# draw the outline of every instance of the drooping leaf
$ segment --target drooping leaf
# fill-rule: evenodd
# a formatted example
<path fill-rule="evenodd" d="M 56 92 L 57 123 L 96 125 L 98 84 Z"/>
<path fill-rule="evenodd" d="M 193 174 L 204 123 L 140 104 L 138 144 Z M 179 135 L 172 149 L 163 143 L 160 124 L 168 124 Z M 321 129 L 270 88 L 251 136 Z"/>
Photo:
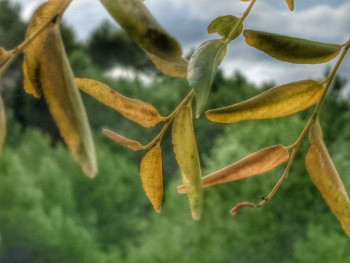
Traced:
<path fill-rule="evenodd" d="M 161 209 L 162 200 L 163 194 L 163 180 L 162 165 L 162 161 L 161 148 L 158 142 L 156 146 L 155 146 L 149 151 L 146 154 L 142 159 L 140 165 L 140 175 L 143 187 L 143 188 L 155 211 L 159 213 Z"/>
<path fill-rule="evenodd" d="M 235 29 L 234 34 L 233 33 L 231 37 L 230 34 L 232 30 L 237 24 L 239 20 L 240 19 L 236 17 L 231 15 L 226 15 L 228 16 L 222 16 L 218 17 L 212 21 L 209 25 L 207 29 L 208 33 L 216 33 L 225 38 L 228 38 L 230 35 L 230 40 L 232 40 L 238 37 L 241 33 L 243 29 L 243 24 L 241 24 Z"/>
<path fill-rule="evenodd" d="M 191 87 L 195 92 L 196 104 L 196 116 L 199 117 L 205 106 L 207 102 L 208 98 L 218 67 L 226 53 L 226 45 L 223 40 L 219 39 L 214 40 L 210 40 L 202 44 L 197 48 L 192 56 L 191 56 L 188 67 L 188 80 Z"/>
<path fill-rule="evenodd" d="M 182 54 L 181 48 L 175 39 L 172 38 L 159 24 L 140 0 L 100 0 L 101 2 L 110 14 L 115 20 L 129 35 L 142 49 L 162 60 L 176 62 L 181 58 Z"/>
<path fill-rule="evenodd" d="M 75 82 L 73 73 L 68 60 L 62 41 L 58 23 L 47 31 L 43 44 L 42 56 L 40 62 L 40 74 L 41 88 L 49 107 L 51 113 L 59 129 L 61 135 L 76 160 L 80 165 L 85 174 L 90 177 L 94 177 L 97 172 L 97 167 L 96 158 L 93 140 L 84 106 L 78 89 Z"/>
<path fill-rule="evenodd" d="M 212 173 L 206 176 L 202 177 L 202 187 L 204 188 L 219 184 L 222 184 L 234 181 L 261 174 L 271 170 L 278 166 L 289 159 L 289 154 L 288 149 L 284 146 L 279 144 L 265 148 L 257 152 L 253 153 L 238 161 L 226 167 Z M 180 185 L 177 189 L 179 193 L 184 193 L 188 190 L 185 185 Z"/>
<path fill-rule="evenodd" d="M 42 56 L 43 47 L 43 43 L 48 29 L 46 29 L 32 41 L 28 47 L 24 51 L 23 69 L 24 79 L 24 88 L 26 92 L 36 97 L 40 97 L 42 94 L 40 79 L 40 60 Z M 53 17 L 65 0 L 50 0 L 43 4 L 34 14 L 28 26 L 26 34 L 26 38 L 28 38 L 46 23 L 49 19 L 53 18 Z"/>
<path fill-rule="evenodd" d="M 187 76 L 188 61 L 185 59 L 181 57 L 178 61 L 169 61 L 161 59 L 160 58 L 149 53 L 148 54 L 149 58 L 150 58 L 156 67 L 164 74 L 174 77 L 178 77 L 183 78 Z"/>
<path fill-rule="evenodd" d="M 294 9 L 294 0 L 286 0 L 286 2 L 290 10 L 293 11 Z"/>
<path fill-rule="evenodd" d="M 244 120 L 266 119 L 284 117 L 308 108 L 317 102 L 322 95 L 324 90 L 322 83 L 312 80 L 303 80 L 278 86 L 264 92 L 245 101 L 229 106 L 221 108 L 210 110 L 206 112 L 206 116 L 210 121 L 225 123 L 232 123 Z"/>
<path fill-rule="evenodd" d="M 199 220 L 202 212 L 203 201 L 202 200 L 201 173 L 200 163 L 197 148 L 193 127 L 192 112 L 192 103 L 183 106 L 177 114 L 174 121 L 172 129 L 172 141 L 177 162 L 180 168 L 182 177 L 183 184 L 185 185 L 188 190 L 187 192 L 193 220 Z"/>
<path fill-rule="evenodd" d="M 1 94 L 0 95 L 0 157 L 1 155 L 2 150 L 6 135 L 6 121 L 5 110 Z"/>
<path fill-rule="evenodd" d="M 321 193 L 324 199 L 329 207 L 340 222 L 346 234 L 350 237 L 350 201 L 344 186 L 333 163 L 325 145 L 323 139 L 321 128 L 318 120 L 310 127 L 309 136 L 309 140 L 311 145 L 307 154 L 306 161 L 307 170 L 313 182 Z"/>
<path fill-rule="evenodd" d="M 280 60 L 292 63 L 305 64 L 318 64 L 327 62 L 337 56 L 341 49 L 342 45 L 317 42 L 309 40 L 264 32 L 250 30 L 246 30 L 243 32 L 247 44 L 279 60 Z"/>
<path fill-rule="evenodd" d="M 131 140 L 116 133 L 107 129 L 102 129 L 103 134 L 116 143 L 121 145 L 125 147 L 134 151 L 143 150 L 148 148 L 142 145 L 137 141 Z"/>
<path fill-rule="evenodd" d="M 130 120 L 135 122 L 144 127 L 151 127 L 157 124 L 164 119 L 152 105 L 144 102 L 140 100 L 132 99 L 126 97 L 109 88 L 108 86 L 100 82 L 90 79 L 86 79 L 76 78 L 75 80 L 80 90 L 81 90 L 93 97 L 99 101 L 117 111 L 126 118 Z"/>

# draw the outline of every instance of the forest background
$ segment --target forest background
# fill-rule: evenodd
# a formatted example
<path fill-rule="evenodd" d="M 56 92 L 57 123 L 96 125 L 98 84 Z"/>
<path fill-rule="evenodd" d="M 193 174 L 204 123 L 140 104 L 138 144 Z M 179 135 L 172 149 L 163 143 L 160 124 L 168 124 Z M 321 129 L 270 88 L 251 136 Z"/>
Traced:
<path fill-rule="evenodd" d="M 19 59 L 0 81 L 0 90 L 5 102 L 8 121 L 8 136 L 0 162 L 0 262 L 193 262 L 347 262 L 349 258 L 350 242 L 307 175 L 304 162 L 307 145 L 302 148 L 294 164 L 289 177 L 272 201 L 261 209 L 244 209 L 235 217 L 230 217 L 228 209 L 241 201 L 247 200 L 254 201 L 268 193 L 284 170 L 279 168 L 260 176 L 215 187 L 205 190 L 205 206 L 202 218 L 198 223 L 191 219 L 186 197 L 177 194 L 176 187 L 181 182 L 168 137 L 163 147 L 163 163 L 165 179 L 165 198 L 161 214 L 155 214 L 143 192 L 138 173 L 138 161 L 142 158 L 142 154 L 131 152 L 109 141 L 101 135 L 101 127 L 106 127 L 132 138 L 148 141 L 157 131 L 146 131 L 90 98 L 83 96 L 95 137 L 99 166 L 98 176 L 92 180 L 85 177 L 64 146 L 47 109 L 46 103 L 25 94 L 22 83 L 21 62 Z M 124 95 L 150 102 L 164 115 L 169 114 L 184 97 L 188 89 L 186 81 L 160 75 L 147 58 L 129 38 L 112 24 L 106 22 L 94 31 L 86 42 L 78 41 L 73 31 L 63 25 L 63 36 L 68 55 L 76 76 L 100 80 Z M 282 119 L 247 122 L 232 125 L 212 124 L 203 117 L 195 122 L 199 150 L 205 173 L 216 170 L 261 148 L 278 143 L 291 144 L 302 129 L 308 115 L 308 111 Z M 350 106 L 349 97 L 344 96 L 345 76 L 337 76 L 326 100 L 321 116 L 325 137 L 331 156 L 348 191 L 350 187 L 348 172 L 350 167 Z M 213 108 L 250 98 L 259 91 L 272 87 L 274 83 L 266 83 L 260 86 L 249 83 L 243 74 L 238 72 L 230 76 L 225 76 L 219 71 L 216 77 L 208 107 Z M 20 7 L 7 0 L 0 0 L 0 45 L 7 49 L 15 46 L 24 39 L 26 26 L 19 16 Z M 135 78 L 113 78 L 105 72 L 117 66 L 135 73 Z M 146 82 L 138 76 L 141 71 L 152 77 Z"/>

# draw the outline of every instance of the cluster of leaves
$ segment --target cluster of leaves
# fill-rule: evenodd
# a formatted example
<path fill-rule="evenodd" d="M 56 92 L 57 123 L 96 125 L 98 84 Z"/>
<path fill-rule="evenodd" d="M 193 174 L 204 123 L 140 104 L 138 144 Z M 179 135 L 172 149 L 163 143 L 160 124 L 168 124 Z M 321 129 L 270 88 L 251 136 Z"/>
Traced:
<path fill-rule="evenodd" d="M 75 79 L 69 64 L 61 38 L 59 24 L 64 11 L 72 1 L 68 0 L 49 0 L 36 11 L 29 25 L 25 42 L 12 51 L 0 50 L 1 75 L 22 50 L 24 54 L 24 87 L 26 91 L 36 97 L 43 95 L 48 103 L 50 111 L 66 144 L 87 176 L 94 177 L 97 172 L 97 166 L 94 146 L 85 110 L 78 89 L 80 89 L 118 112 L 126 118 L 147 128 L 163 123 L 163 127 L 153 140 L 145 145 L 104 128 L 103 133 L 115 142 L 135 151 L 148 150 L 140 164 L 140 175 L 144 190 L 155 210 L 160 212 L 163 194 L 163 183 L 161 141 L 171 124 L 173 149 L 181 172 L 183 185 L 178 187 L 179 193 L 187 193 L 193 219 L 198 220 L 201 216 L 203 204 L 202 188 L 242 179 L 269 171 L 288 161 L 285 171 L 269 195 L 257 204 L 242 202 L 231 210 L 232 216 L 242 207 L 260 207 L 270 200 L 281 184 L 286 179 L 300 145 L 308 132 L 311 145 L 306 157 L 306 165 L 310 176 L 322 194 L 326 202 L 341 223 L 345 232 L 350 236 L 350 200 L 328 153 L 322 137 L 319 114 L 323 101 L 337 70 L 350 47 L 350 40 L 343 44 L 331 44 L 252 30 L 243 30 L 243 24 L 257 0 L 245 1 L 250 3 L 241 18 L 230 15 L 216 18 L 208 25 L 208 33 L 216 33 L 223 38 L 206 41 L 196 49 L 188 61 L 182 57 L 181 46 L 163 29 L 139 0 L 100 0 L 103 5 L 115 20 L 145 52 L 162 73 L 175 77 L 186 77 L 190 87 L 189 93 L 168 117 L 163 117 L 154 106 L 142 101 L 128 98 L 114 91 L 102 83 L 88 79 Z M 196 103 L 196 116 L 200 117 L 206 107 L 217 70 L 225 56 L 228 44 L 243 33 L 247 44 L 264 52 L 274 58 L 291 63 L 312 64 L 325 63 L 336 57 L 343 48 L 342 54 L 328 77 L 324 81 L 308 80 L 301 80 L 275 87 L 242 102 L 225 107 L 206 111 L 206 117 L 213 122 L 232 123 L 246 120 L 267 119 L 284 117 L 304 110 L 316 104 L 315 109 L 301 134 L 291 146 L 274 145 L 251 154 L 245 158 L 211 174 L 202 177 L 201 168 L 193 125 L 192 103 L 194 98 Z M 0 148 L 5 136 L 4 111 L 0 100 Z M 293 1 L 286 1 L 292 11 L 294 7 Z"/>

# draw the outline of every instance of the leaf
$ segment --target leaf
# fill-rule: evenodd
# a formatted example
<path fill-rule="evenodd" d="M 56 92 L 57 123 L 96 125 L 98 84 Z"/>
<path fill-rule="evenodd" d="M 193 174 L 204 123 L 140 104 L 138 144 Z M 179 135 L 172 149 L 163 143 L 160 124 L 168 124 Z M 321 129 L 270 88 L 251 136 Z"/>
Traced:
<path fill-rule="evenodd" d="M 187 60 L 181 57 L 178 61 L 169 61 L 161 59 L 149 53 L 148 54 L 149 58 L 150 58 L 156 67 L 164 74 L 174 77 L 178 77 L 183 78 L 187 76 L 187 72 L 188 62 Z"/>
<path fill-rule="evenodd" d="M 219 184 L 222 184 L 234 181 L 261 174 L 271 170 L 278 166 L 289 159 L 289 154 L 288 149 L 284 146 L 279 144 L 265 148 L 257 152 L 253 153 L 238 161 L 226 167 L 212 173 L 206 176 L 202 177 L 202 187 L 204 188 Z M 180 185 L 177 189 L 179 193 L 184 193 L 188 190 L 185 185 Z"/>
<path fill-rule="evenodd" d="M 286 2 L 290 10 L 293 11 L 294 9 L 294 0 L 286 0 Z"/>
<path fill-rule="evenodd" d="M 278 86 L 264 92 L 245 101 L 229 106 L 221 108 L 210 110 L 206 112 L 206 116 L 210 121 L 225 123 L 232 123 L 247 120 L 266 119 L 284 117 L 306 109 L 316 103 L 322 95 L 324 91 L 322 83 L 312 80 L 303 80 Z"/>
<path fill-rule="evenodd" d="M 93 140 L 84 106 L 78 89 L 75 83 L 73 73 L 68 60 L 62 41 L 58 24 L 48 30 L 43 45 L 43 53 L 40 61 L 41 63 L 40 73 L 41 81 L 41 86 L 50 111 L 60 131 L 60 133 L 75 159 L 80 165 L 87 176 L 94 177 L 97 172 L 97 167 L 96 158 Z"/>
<path fill-rule="evenodd" d="M 1 154 L 5 139 L 6 135 L 6 120 L 4 104 L 0 93 L 0 157 L 1 155 Z"/>
<path fill-rule="evenodd" d="M 97 81 L 90 79 L 84 79 L 76 78 L 75 80 L 78 88 L 96 99 L 106 105 L 117 111 L 126 118 L 144 127 L 151 127 L 157 124 L 164 119 L 152 105 L 139 100 L 134 99 L 130 99 L 122 95 L 111 89 L 106 85 Z"/>
<path fill-rule="evenodd" d="M 10 52 L 8 51 L 7 51 L 1 47 L 0 48 L 0 65 L 4 63 L 10 56 Z"/>
<path fill-rule="evenodd" d="M 46 29 L 32 41 L 29 45 L 24 51 L 23 69 L 24 79 L 24 88 L 26 92 L 38 98 L 42 95 L 42 90 L 40 80 L 40 59 L 42 55 L 43 47 L 43 42 L 45 38 L 48 29 Z M 51 0 L 42 5 L 34 14 L 28 26 L 26 34 L 26 39 L 28 38 L 46 23 L 47 21 L 53 17 L 59 8 L 65 0 Z"/>
<path fill-rule="evenodd" d="M 305 64 L 318 64 L 327 62 L 337 56 L 343 45 L 325 43 L 317 42 L 309 40 L 270 33 L 250 30 L 246 30 L 243 32 L 247 44 L 257 49 L 266 53 L 272 57 L 276 58 L 276 59 L 292 63 Z"/>
<path fill-rule="evenodd" d="M 147 147 L 142 145 L 137 141 L 131 140 L 120 135 L 114 132 L 107 129 L 102 129 L 103 134 L 116 143 L 121 145 L 125 147 L 134 151 L 142 150 L 147 149 Z"/>
<path fill-rule="evenodd" d="M 140 0 L 101 0 L 101 2 L 110 14 L 115 20 L 129 35 L 142 49 L 162 60 L 176 62 L 181 58 L 182 52 L 181 48 L 175 39 L 172 38 L 158 23 Z"/>
<path fill-rule="evenodd" d="M 226 45 L 223 40 L 219 39 L 214 40 L 210 40 L 202 44 L 197 48 L 192 56 L 191 56 L 188 67 L 188 80 L 191 87 L 195 92 L 196 104 L 196 116 L 199 117 L 205 106 L 207 102 L 208 98 L 218 67 L 226 53 Z"/>
<path fill-rule="evenodd" d="M 159 213 L 161 209 L 162 200 L 163 194 L 163 185 L 162 162 L 162 158 L 160 145 L 159 143 L 146 153 L 146 155 L 142 159 L 140 165 L 140 175 L 143 187 L 143 188 L 155 211 Z"/>
<path fill-rule="evenodd" d="M 328 152 L 323 140 L 321 128 L 318 119 L 311 127 L 309 133 L 309 140 L 311 144 L 306 157 L 306 162 L 307 170 L 313 182 L 321 193 L 324 199 L 329 207 L 340 222 L 346 234 L 350 237 L 350 201 L 348 195 Z"/>
<path fill-rule="evenodd" d="M 212 21 L 209 25 L 207 29 L 208 33 L 216 33 L 223 37 L 223 38 L 227 38 L 229 37 L 232 30 L 236 25 L 239 21 L 239 18 L 236 17 L 231 15 L 226 15 L 228 16 L 222 16 L 218 17 Z M 229 38 L 232 40 L 238 37 L 241 33 L 243 29 L 243 24 L 241 23 L 235 30 L 233 35 Z"/>
<path fill-rule="evenodd" d="M 193 220 L 199 220 L 202 212 L 203 201 L 202 198 L 201 175 L 201 171 L 199 158 L 197 148 L 193 127 L 192 118 L 192 103 L 188 103 L 187 105 L 184 105 L 176 115 L 172 129 L 172 141 L 177 162 L 180 168 L 182 177 L 183 184 L 185 185 L 188 190 L 187 192 Z"/>

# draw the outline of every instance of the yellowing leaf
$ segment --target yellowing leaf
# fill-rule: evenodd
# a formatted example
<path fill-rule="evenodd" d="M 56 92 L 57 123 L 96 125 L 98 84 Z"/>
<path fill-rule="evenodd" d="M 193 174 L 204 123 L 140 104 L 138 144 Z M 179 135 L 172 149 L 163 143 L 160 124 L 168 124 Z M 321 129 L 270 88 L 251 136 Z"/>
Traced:
<path fill-rule="evenodd" d="M 251 99 L 226 107 L 210 110 L 206 112 L 206 116 L 210 121 L 225 123 L 232 123 L 244 120 L 265 119 L 275 118 L 287 116 L 306 109 L 316 103 L 322 95 L 324 90 L 321 82 L 310 80 L 303 80 L 282 85 L 273 88 L 251 98 Z"/>
<path fill-rule="evenodd" d="M 134 99 L 130 99 L 121 95 L 115 91 L 111 89 L 106 85 L 97 81 L 89 79 L 84 79 L 76 78 L 75 80 L 79 88 L 80 89 L 104 104 L 108 106 L 117 111 L 125 117 L 145 127 L 151 127 L 157 124 L 164 119 L 160 116 L 158 112 L 152 105 L 139 100 Z"/>
<path fill-rule="evenodd" d="M 294 0 L 286 0 L 286 2 L 290 10 L 293 11 L 294 9 Z"/>
<path fill-rule="evenodd" d="M 0 93 L 0 156 L 2 151 L 2 150 L 6 135 L 6 119 L 4 106 L 2 98 Z"/>
<path fill-rule="evenodd" d="M 214 40 L 210 40 L 202 44 L 197 48 L 192 56 L 191 56 L 188 67 L 188 80 L 191 87 L 195 92 L 196 104 L 196 116 L 199 117 L 205 106 L 207 102 L 208 98 L 218 67 L 225 55 L 226 51 L 226 45 L 223 40 L 219 39 Z"/>
<path fill-rule="evenodd" d="M 102 132 L 110 139 L 116 143 L 121 145 L 134 151 L 142 150 L 147 149 L 146 147 L 142 145 L 138 142 L 124 137 L 114 132 L 107 129 L 102 129 Z"/>
<path fill-rule="evenodd" d="M 162 200 L 163 194 L 163 185 L 162 162 L 162 158 L 160 145 L 159 143 L 146 153 L 146 155 L 142 159 L 140 165 L 140 175 L 143 187 L 143 188 L 155 211 L 159 213 L 161 209 Z"/>
<path fill-rule="evenodd" d="M 148 54 L 149 58 L 150 58 L 156 67 L 164 74 L 174 77 L 178 77 L 182 78 L 187 76 L 187 72 L 188 62 L 187 60 L 181 57 L 180 57 L 178 61 L 169 61 L 161 59 L 149 53 Z"/>
<path fill-rule="evenodd" d="M 43 46 L 43 42 L 45 38 L 47 30 L 46 29 L 32 41 L 28 47 L 24 51 L 23 71 L 24 75 L 24 87 L 26 92 L 36 97 L 41 97 L 42 91 L 40 81 L 40 59 L 42 55 Z M 28 26 L 26 34 L 26 38 L 28 38 L 46 23 L 50 19 L 52 18 L 61 6 L 66 0 L 50 0 L 41 6 L 34 14 Z"/>
<path fill-rule="evenodd" d="M 174 121 L 172 129 L 172 141 L 177 162 L 180 168 L 182 177 L 183 184 L 185 185 L 188 190 L 187 192 L 193 220 L 199 220 L 202 212 L 203 201 L 202 200 L 201 173 L 200 163 L 197 148 L 193 127 L 192 118 L 192 107 L 190 102 L 189 104 L 183 106 L 177 114 Z"/>
<path fill-rule="evenodd" d="M 239 20 L 240 19 L 236 17 L 231 15 L 226 15 L 228 16 L 222 16 L 218 17 L 212 21 L 209 25 L 207 29 L 209 34 L 210 33 L 216 33 L 225 38 L 227 38 L 230 36 L 230 40 L 232 40 L 238 37 L 241 33 L 243 29 L 243 24 L 241 24 L 237 27 L 232 36 L 231 37 L 230 34 L 233 28 L 235 27 Z"/>
<path fill-rule="evenodd" d="M 275 145 L 263 149 L 257 152 L 253 153 L 238 161 L 228 166 L 210 174 L 206 176 L 202 177 L 202 187 L 204 188 L 219 184 L 222 184 L 234 181 L 261 174 L 271 170 L 289 159 L 289 154 L 288 150 L 285 146 L 281 145 Z M 184 193 L 188 190 L 185 185 L 180 185 L 177 189 L 179 193 Z"/>
<path fill-rule="evenodd" d="M 292 63 L 305 64 L 318 64 L 327 62 L 337 56 L 343 45 L 325 43 L 317 42 L 309 40 L 270 33 L 250 30 L 246 30 L 243 32 L 247 44 L 279 60 L 280 60 Z"/>
<path fill-rule="evenodd" d="M 10 52 L 7 51 L 1 47 L 0 48 L 0 65 L 4 63 L 9 57 L 10 56 Z"/>
<path fill-rule="evenodd" d="M 176 62 L 181 58 L 182 52 L 181 48 L 175 39 L 172 38 L 159 24 L 140 0 L 101 0 L 101 2 L 110 14 L 115 20 L 129 35 L 140 47 L 149 53 L 163 60 Z"/>
<path fill-rule="evenodd" d="M 94 145 L 85 109 L 78 89 L 75 83 L 73 74 L 65 52 L 60 33 L 58 24 L 47 31 L 43 44 L 43 50 L 41 60 L 41 67 L 40 71 L 41 83 L 41 88 L 43 92 L 51 113 L 56 123 L 65 142 L 76 160 L 80 165 L 87 176 L 94 177 L 97 172 L 97 166 Z"/>
<path fill-rule="evenodd" d="M 321 128 L 318 120 L 311 127 L 309 133 L 309 138 L 311 145 L 307 154 L 306 161 L 307 170 L 313 182 L 321 193 L 324 199 L 329 207 L 340 222 L 346 234 L 350 237 L 350 201 L 342 182 L 328 152 L 323 140 Z"/>

